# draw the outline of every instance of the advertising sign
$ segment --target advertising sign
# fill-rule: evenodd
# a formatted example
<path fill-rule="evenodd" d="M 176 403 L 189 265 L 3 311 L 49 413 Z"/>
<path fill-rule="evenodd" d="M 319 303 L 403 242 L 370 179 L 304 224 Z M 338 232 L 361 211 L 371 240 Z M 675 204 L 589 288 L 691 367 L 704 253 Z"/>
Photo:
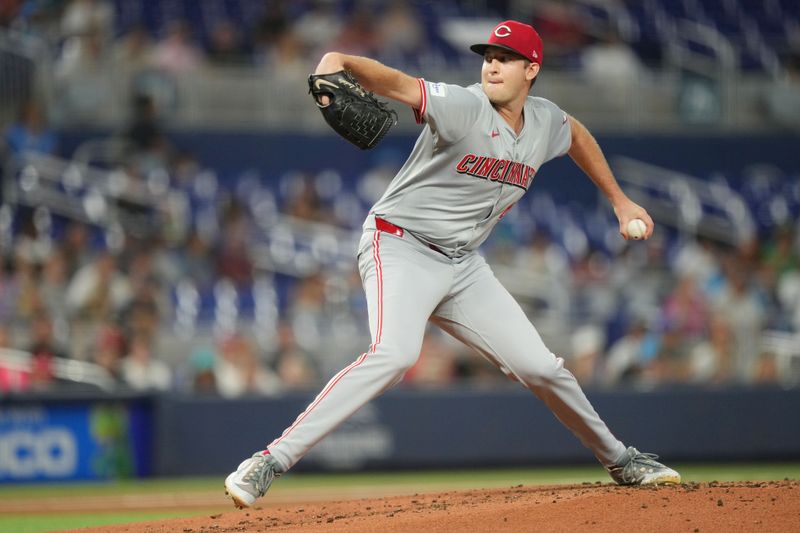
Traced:
<path fill-rule="evenodd" d="M 133 402 L 88 402 L 49 402 L 0 405 L 0 482 L 108 479 L 147 475 L 150 466 L 149 408 L 144 404 Z"/>

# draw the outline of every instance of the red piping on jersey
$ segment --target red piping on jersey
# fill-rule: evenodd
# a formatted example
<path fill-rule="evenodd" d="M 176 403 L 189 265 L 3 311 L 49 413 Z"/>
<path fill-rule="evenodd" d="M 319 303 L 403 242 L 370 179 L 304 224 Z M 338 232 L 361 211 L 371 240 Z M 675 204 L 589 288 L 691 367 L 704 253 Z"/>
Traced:
<path fill-rule="evenodd" d="M 378 309 L 375 342 L 369 346 L 369 350 L 361 355 L 358 359 L 342 370 L 332 378 L 311 404 L 307 407 L 305 411 L 299 415 L 293 424 L 283 432 L 281 436 L 270 443 L 268 447 L 277 445 L 323 400 L 333 388 L 344 376 L 363 362 L 369 354 L 374 353 L 380 343 L 382 335 L 383 309 L 383 295 L 382 264 L 379 251 L 379 243 L 381 231 L 375 230 L 373 238 L 373 255 L 376 267 L 376 276 L 378 303 Z"/>
<path fill-rule="evenodd" d="M 425 82 L 423 78 L 417 78 L 419 86 L 421 99 L 419 110 L 415 108 L 413 109 L 415 118 L 417 124 L 421 124 L 424 122 L 424 118 L 427 106 L 427 99 Z"/>

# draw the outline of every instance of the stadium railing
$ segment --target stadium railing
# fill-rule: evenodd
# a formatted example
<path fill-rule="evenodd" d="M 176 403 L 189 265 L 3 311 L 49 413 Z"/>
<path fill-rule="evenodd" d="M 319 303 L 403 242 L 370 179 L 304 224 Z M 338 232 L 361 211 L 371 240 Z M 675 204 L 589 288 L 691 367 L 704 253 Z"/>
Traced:
<path fill-rule="evenodd" d="M 101 391 L 112 392 L 116 389 L 116 383 L 107 371 L 100 366 L 90 362 L 54 357 L 51 362 L 50 370 L 53 377 L 61 381 L 94 386 Z M 29 375 L 33 372 L 34 362 L 34 355 L 27 351 L 7 348 L 0 348 L 0 368 L 6 371 L 17 372 Z"/>

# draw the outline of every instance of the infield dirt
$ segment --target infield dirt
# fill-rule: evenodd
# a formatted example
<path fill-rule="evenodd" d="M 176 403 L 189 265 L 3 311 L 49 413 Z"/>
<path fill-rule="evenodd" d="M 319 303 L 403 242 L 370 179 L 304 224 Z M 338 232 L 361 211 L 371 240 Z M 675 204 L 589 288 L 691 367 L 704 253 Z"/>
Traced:
<path fill-rule="evenodd" d="M 215 515 L 85 529 L 80 531 L 96 533 L 146 533 L 319 532 L 416 532 L 433 533 L 470 532 L 580 532 L 617 533 L 621 531 L 654 532 L 783 532 L 800 531 L 800 481 L 787 480 L 778 482 L 694 483 L 662 487 L 621 487 L 603 484 L 544 486 L 418 494 L 414 495 L 345 501 L 315 502 L 288 505 L 270 502 L 268 495 L 259 508 L 226 512 Z"/>

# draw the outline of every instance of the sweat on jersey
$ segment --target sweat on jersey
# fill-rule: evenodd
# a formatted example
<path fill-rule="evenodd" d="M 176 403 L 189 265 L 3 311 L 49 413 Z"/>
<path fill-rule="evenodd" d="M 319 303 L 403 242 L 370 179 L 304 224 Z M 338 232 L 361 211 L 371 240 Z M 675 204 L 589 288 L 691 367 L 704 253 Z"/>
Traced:
<path fill-rule="evenodd" d="M 495 225 L 529 188 L 536 172 L 543 163 L 568 152 L 571 142 L 570 124 L 566 114 L 555 104 L 545 98 L 528 96 L 524 106 L 524 127 L 518 136 L 493 107 L 479 84 L 464 87 L 450 84 L 429 82 L 419 79 L 423 102 L 415 114 L 425 125 L 408 159 L 371 210 L 365 228 L 375 215 L 405 229 L 424 242 L 434 245 L 452 258 L 478 248 L 486 239 Z"/>

